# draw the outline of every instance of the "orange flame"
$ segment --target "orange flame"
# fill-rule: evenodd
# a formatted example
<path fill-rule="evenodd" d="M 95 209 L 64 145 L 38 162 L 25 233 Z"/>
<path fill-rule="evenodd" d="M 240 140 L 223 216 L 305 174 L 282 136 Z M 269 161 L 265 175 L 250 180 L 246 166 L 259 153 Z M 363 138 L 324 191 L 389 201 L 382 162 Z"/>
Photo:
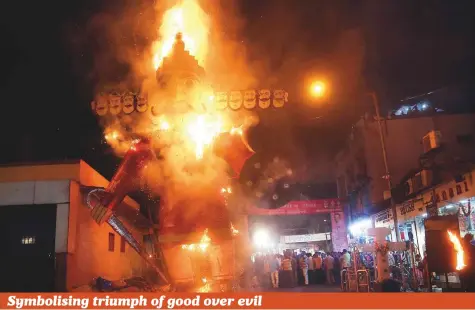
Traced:
<path fill-rule="evenodd" d="M 206 252 L 211 242 L 211 238 L 208 235 L 208 229 L 205 229 L 205 230 L 201 239 L 199 243 L 197 244 L 188 244 L 182 245 L 182 249 L 188 250 L 191 251 L 198 250 L 198 249 L 202 251 L 202 252 Z"/>
<path fill-rule="evenodd" d="M 213 117 L 205 115 L 198 115 L 190 121 L 187 129 L 189 136 L 193 142 L 195 146 L 195 154 L 197 159 L 202 159 L 205 147 L 209 146 L 222 130 L 222 125 L 221 121 L 219 117 Z"/>
<path fill-rule="evenodd" d="M 457 253 L 457 261 L 456 270 L 461 270 L 466 266 L 464 262 L 464 251 L 460 241 L 458 237 L 455 235 L 449 230 L 447 230 L 449 237 L 450 240 L 453 244 L 454 248 Z"/>
<path fill-rule="evenodd" d="M 221 193 L 224 194 L 232 194 L 232 188 L 228 186 L 229 187 L 222 187 L 221 189 Z"/>
<path fill-rule="evenodd" d="M 210 284 L 206 278 L 204 278 L 206 277 L 202 278 L 202 281 L 204 285 L 198 289 L 198 292 L 202 293 L 206 293 L 211 291 L 211 287 Z"/>
<path fill-rule="evenodd" d="M 155 145 L 159 146 L 163 145 L 170 146 L 169 154 L 181 160 L 174 167 L 180 174 L 182 169 L 181 163 L 196 159 L 206 161 L 205 156 L 206 151 L 212 145 L 219 134 L 229 131 L 232 135 L 243 135 L 243 127 L 230 128 L 237 120 L 231 118 L 230 115 L 217 109 L 214 102 L 214 94 L 208 85 L 197 83 L 187 95 L 187 105 L 174 107 L 172 114 L 168 114 L 168 106 L 157 103 L 158 99 L 153 96 L 149 98 L 157 108 L 151 120 L 151 125 L 147 126 L 145 121 L 139 125 L 139 134 L 152 136 Z M 171 7 L 163 14 L 158 32 L 158 40 L 152 44 L 152 59 L 147 60 L 147 67 L 157 69 L 162 65 L 164 60 L 173 50 L 173 46 L 176 41 L 176 36 L 179 32 L 186 49 L 197 61 L 203 68 L 209 45 L 210 19 L 200 6 L 198 0 L 179 0 L 175 6 Z M 116 129 L 122 125 L 113 124 L 107 130 L 105 137 L 106 141 L 121 155 L 125 154 L 128 150 L 136 148 L 123 128 Z M 210 156 L 208 162 L 214 162 L 214 158 Z"/>
<path fill-rule="evenodd" d="M 119 133 L 116 131 L 114 130 L 109 133 L 105 134 L 105 136 L 104 136 L 107 141 L 114 140 L 114 141 L 118 139 L 119 137 Z"/>
<path fill-rule="evenodd" d="M 160 67 L 165 57 L 169 55 L 172 50 L 176 35 L 182 33 L 182 38 L 185 45 L 185 49 L 198 60 L 199 64 L 203 66 L 208 49 L 208 40 L 209 26 L 208 17 L 199 5 L 197 0 L 183 0 L 178 4 L 166 11 L 163 16 L 163 20 L 158 32 L 160 40 L 153 45 L 153 65 L 155 70 Z"/>
<path fill-rule="evenodd" d="M 233 236 L 234 234 L 234 236 L 238 234 L 239 234 L 239 230 L 236 229 L 232 223 L 230 225 L 231 232 Z"/>

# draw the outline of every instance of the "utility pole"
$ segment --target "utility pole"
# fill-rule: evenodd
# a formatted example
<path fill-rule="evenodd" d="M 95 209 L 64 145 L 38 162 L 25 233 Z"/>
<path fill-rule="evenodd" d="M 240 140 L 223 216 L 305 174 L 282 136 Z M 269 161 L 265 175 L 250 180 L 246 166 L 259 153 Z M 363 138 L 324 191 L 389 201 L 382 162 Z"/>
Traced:
<path fill-rule="evenodd" d="M 371 96 L 375 111 L 376 114 L 381 146 L 382 152 L 385 171 L 385 178 L 387 182 L 388 189 L 391 195 L 390 201 L 393 214 L 393 217 L 396 237 L 396 241 L 400 241 L 399 229 L 398 228 L 397 213 L 396 204 L 395 204 L 391 193 L 392 185 L 387 156 L 387 152 L 386 147 L 385 140 L 383 132 L 381 119 L 380 114 L 380 108 L 377 96 L 374 91 L 369 93 L 370 97 Z"/>

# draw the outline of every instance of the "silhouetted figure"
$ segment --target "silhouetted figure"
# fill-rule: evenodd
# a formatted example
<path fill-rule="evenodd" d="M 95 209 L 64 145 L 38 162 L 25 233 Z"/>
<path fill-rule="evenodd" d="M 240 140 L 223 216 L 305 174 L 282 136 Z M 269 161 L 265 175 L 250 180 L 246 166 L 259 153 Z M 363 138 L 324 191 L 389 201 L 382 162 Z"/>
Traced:
<path fill-rule="evenodd" d="M 392 279 L 387 279 L 382 282 L 382 292 L 401 292 L 401 286 L 400 282 L 397 281 Z"/>

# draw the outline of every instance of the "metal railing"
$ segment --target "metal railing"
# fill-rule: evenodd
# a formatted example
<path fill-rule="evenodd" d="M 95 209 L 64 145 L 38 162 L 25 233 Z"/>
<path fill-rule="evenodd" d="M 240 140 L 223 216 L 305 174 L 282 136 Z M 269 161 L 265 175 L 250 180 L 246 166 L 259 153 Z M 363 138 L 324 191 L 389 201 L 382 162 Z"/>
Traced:
<path fill-rule="evenodd" d="M 341 276 L 341 290 L 344 292 L 370 292 L 373 286 L 373 282 L 371 279 L 369 272 L 365 269 L 361 269 L 354 271 L 350 269 L 343 269 L 340 274 Z"/>

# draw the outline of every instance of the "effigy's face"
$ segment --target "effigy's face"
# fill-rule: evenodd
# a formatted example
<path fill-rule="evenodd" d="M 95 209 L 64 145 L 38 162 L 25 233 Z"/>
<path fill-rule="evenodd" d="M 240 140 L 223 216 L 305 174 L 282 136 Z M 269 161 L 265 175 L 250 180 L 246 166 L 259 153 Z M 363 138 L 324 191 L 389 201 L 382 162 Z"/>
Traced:
<path fill-rule="evenodd" d="M 138 112 L 143 113 L 147 111 L 148 109 L 148 96 L 147 98 L 146 94 L 141 94 L 141 93 L 137 95 L 136 100 L 137 98 L 137 103 L 136 108 Z"/>
<path fill-rule="evenodd" d="M 274 91 L 273 106 L 277 108 L 282 108 L 284 105 L 286 101 L 287 97 L 286 92 L 282 90 L 276 90 Z"/>
<path fill-rule="evenodd" d="M 229 105 L 230 109 L 235 110 L 239 110 L 242 106 L 243 101 L 243 97 L 241 91 L 231 91 L 229 97 Z"/>
<path fill-rule="evenodd" d="M 122 108 L 122 99 L 120 95 L 116 94 L 109 96 L 109 110 L 112 115 L 117 115 L 121 112 Z"/>
<path fill-rule="evenodd" d="M 256 106 L 256 96 L 257 94 L 255 90 L 244 91 L 244 100 L 243 104 L 244 108 L 249 109 L 254 109 Z"/>
<path fill-rule="evenodd" d="M 270 107 L 271 101 L 271 91 L 267 89 L 264 89 L 259 91 L 259 107 L 263 109 L 266 109 Z"/>
<path fill-rule="evenodd" d="M 216 100 L 216 109 L 219 110 L 223 110 L 227 108 L 228 100 L 228 93 L 226 92 L 217 92 L 216 95 L 215 102 Z"/>
<path fill-rule="evenodd" d="M 108 104 L 107 97 L 102 95 L 100 96 L 99 96 L 95 102 L 95 112 L 100 116 L 105 116 L 108 112 Z"/>
<path fill-rule="evenodd" d="M 134 103 L 134 96 L 131 94 L 126 94 L 123 98 L 123 112 L 126 114 L 130 114 L 135 110 Z"/>

